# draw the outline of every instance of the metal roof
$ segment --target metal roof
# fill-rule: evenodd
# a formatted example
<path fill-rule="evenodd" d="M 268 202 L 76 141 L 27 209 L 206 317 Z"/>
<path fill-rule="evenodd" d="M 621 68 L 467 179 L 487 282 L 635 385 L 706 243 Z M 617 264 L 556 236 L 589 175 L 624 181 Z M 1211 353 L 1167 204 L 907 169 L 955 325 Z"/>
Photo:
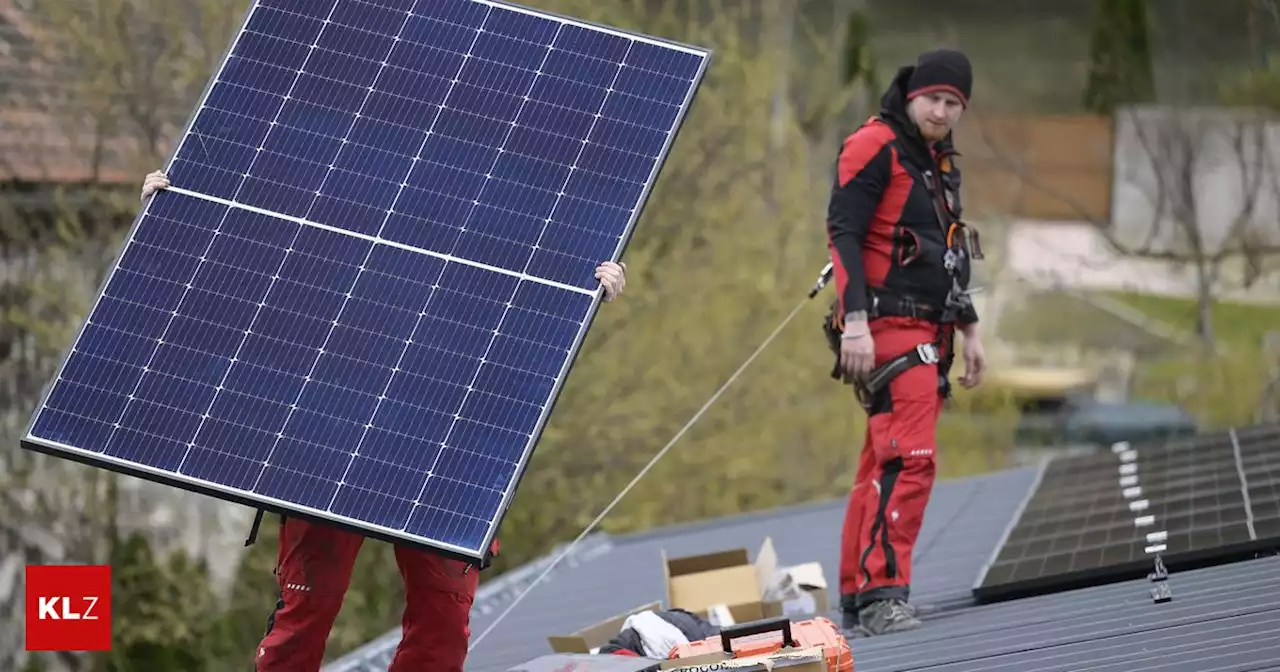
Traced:
<path fill-rule="evenodd" d="M 1265 661 L 1280 661 L 1280 558 L 1268 558 L 1170 575 L 1173 602 L 1155 605 L 1149 593 L 1150 582 L 1141 580 L 976 607 L 969 591 L 1036 479 L 1036 467 L 937 483 L 916 550 L 912 601 L 921 607 L 926 626 L 916 632 L 852 641 L 857 672 L 968 671 L 1237 670 L 1263 670 Z M 782 564 L 821 561 L 831 585 L 832 605 L 837 604 L 838 545 L 845 501 L 835 500 L 661 529 L 618 538 L 594 536 L 533 591 L 484 640 L 466 661 L 467 672 L 500 672 L 549 652 L 546 636 L 573 631 L 664 596 L 660 550 L 679 556 L 742 547 L 755 551 L 766 535 L 773 538 Z M 473 637 L 486 630 L 496 615 L 545 567 L 546 559 L 483 584 L 471 620 Z M 324 667 L 324 672 L 385 672 L 399 637 L 398 629 Z"/>

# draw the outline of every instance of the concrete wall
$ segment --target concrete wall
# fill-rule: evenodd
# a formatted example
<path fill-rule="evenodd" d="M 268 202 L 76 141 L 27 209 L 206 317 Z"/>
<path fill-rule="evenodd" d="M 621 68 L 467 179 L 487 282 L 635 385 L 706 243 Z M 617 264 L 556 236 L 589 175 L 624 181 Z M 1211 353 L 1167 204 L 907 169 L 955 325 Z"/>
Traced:
<path fill-rule="evenodd" d="M 1114 235 L 1128 245 L 1181 253 L 1191 248 L 1187 229 L 1200 232 L 1205 249 L 1214 251 L 1237 242 L 1228 239 L 1243 234 L 1254 244 L 1280 246 L 1280 123 L 1262 120 L 1249 114 L 1218 108 L 1133 107 L 1116 114 L 1111 218 Z M 1178 224 L 1179 215 L 1189 224 Z"/>

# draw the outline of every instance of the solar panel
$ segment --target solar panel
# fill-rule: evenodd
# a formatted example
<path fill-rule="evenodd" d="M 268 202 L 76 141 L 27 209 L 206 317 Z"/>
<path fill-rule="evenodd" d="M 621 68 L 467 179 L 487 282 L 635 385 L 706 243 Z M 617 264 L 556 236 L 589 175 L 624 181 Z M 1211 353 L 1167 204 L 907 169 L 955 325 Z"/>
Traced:
<path fill-rule="evenodd" d="M 1237 441 L 1242 469 L 1247 485 L 1248 502 L 1254 532 L 1259 539 L 1280 539 L 1280 427 L 1271 427 L 1245 432 L 1238 432 Z"/>
<path fill-rule="evenodd" d="M 1280 445 L 1280 428 L 1259 427 L 1138 446 L 1120 444 L 1111 451 L 1049 460 L 973 589 L 976 598 L 989 601 L 1143 576 L 1151 570 L 1158 554 L 1169 568 L 1183 568 L 1232 560 L 1266 548 L 1280 547 L 1280 501 L 1272 475 L 1280 475 L 1280 469 L 1269 468 Z"/>
<path fill-rule="evenodd" d="M 709 63 L 710 51 L 487 0 L 259 0 L 254 2 L 166 167 L 173 186 L 149 199 L 31 422 L 23 446 L 261 508 L 333 523 L 487 565 L 487 551 L 599 303 L 598 263 L 619 259 Z"/>

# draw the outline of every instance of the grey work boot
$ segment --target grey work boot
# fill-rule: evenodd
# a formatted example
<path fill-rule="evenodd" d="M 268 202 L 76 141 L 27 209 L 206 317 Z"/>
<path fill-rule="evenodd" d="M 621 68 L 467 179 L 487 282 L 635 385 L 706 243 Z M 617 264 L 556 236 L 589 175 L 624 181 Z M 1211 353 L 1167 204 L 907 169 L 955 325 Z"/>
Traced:
<path fill-rule="evenodd" d="M 864 606 L 859 611 L 859 624 L 861 632 L 866 635 L 879 635 L 910 631 L 920 627 L 921 623 L 914 615 L 914 611 L 905 601 L 893 599 L 875 601 Z"/>
<path fill-rule="evenodd" d="M 857 600 L 856 594 L 847 594 L 841 596 L 840 603 L 841 621 L 841 629 L 847 631 L 852 631 L 857 629 L 859 624 Z"/>

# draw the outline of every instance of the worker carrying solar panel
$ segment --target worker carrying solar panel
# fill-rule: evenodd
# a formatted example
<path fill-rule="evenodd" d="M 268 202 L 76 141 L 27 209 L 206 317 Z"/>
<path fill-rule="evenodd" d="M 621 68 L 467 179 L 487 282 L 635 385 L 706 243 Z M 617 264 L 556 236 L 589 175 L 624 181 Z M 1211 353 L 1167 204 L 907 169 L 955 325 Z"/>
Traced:
<path fill-rule="evenodd" d="M 837 176 L 830 201 L 827 226 L 837 297 L 823 327 L 837 360 L 832 376 L 852 385 L 868 415 L 866 437 L 844 524 L 840 576 L 844 628 L 872 636 L 917 628 L 920 624 L 908 603 L 912 553 L 935 476 L 935 431 L 942 404 L 950 392 L 949 376 L 956 328 L 963 332 L 965 371 L 959 382 L 968 389 L 980 383 L 985 363 L 977 315 L 969 296 L 970 258 L 982 258 L 976 232 L 960 221 L 959 175 L 950 133 L 969 103 L 973 75 L 967 56 L 949 49 L 922 53 L 916 64 L 902 67 L 883 96 L 880 112 L 847 137 L 839 154 Z"/>
<path fill-rule="evenodd" d="M 340 609 L 363 538 L 360 534 L 295 518 L 281 520 L 276 575 L 280 590 L 274 611 L 268 620 L 267 632 L 256 653 L 257 672 L 316 672 L 320 668 L 330 630 Z M 462 672 L 470 636 L 469 615 L 478 585 L 478 571 L 466 571 L 466 564 L 437 554 L 398 546 L 395 554 L 405 587 L 406 601 L 401 642 L 388 672 Z M 597 266 L 595 276 L 604 287 L 604 301 L 611 301 L 624 291 L 626 265 L 608 261 Z M 171 183 L 163 172 L 147 174 L 140 194 L 144 200 Z M 498 549 L 496 539 L 490 551 L 496 556 Z"/>

